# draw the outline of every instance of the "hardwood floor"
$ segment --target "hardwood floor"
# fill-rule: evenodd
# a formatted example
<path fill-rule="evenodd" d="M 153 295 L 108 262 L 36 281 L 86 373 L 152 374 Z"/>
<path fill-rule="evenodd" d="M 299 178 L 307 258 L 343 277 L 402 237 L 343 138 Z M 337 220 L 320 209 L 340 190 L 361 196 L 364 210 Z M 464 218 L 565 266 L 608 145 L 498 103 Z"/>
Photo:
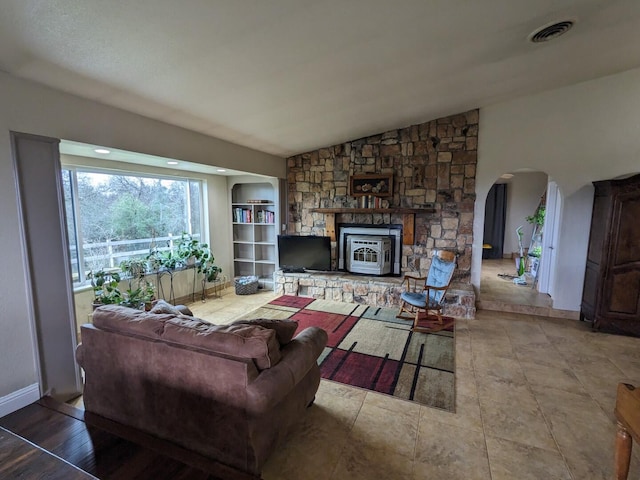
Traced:
<path fill-rule="evenodd" d="M 18 478 L 26 480 L 40 478 L 89 478 L 70 465 L 74 465 L 81 470 L 100 479 L 126 480 L 133 479 L 175 480 L 184 479 L 194 480 L 245 479 L 254 478 L 240 472 L 233 471 L 210 460 L 148 436 L 105 420 L 95 419 L 84 421 L 84 411 L 45 398 L 0 419 L 0 435 L 4 434 L 15 453 L 5 454 L 5 444 L 0 451 L 0 479 Z M 29 459 L 21 453 L 28 447 L 29 442 L 40 448 L 40 454 L 32 454 Z M 52 473 L 44 476 L 42 468 L 50 468 Z M 22 462 L 13 470 L 8 469 L 18 461 Z M 75 476 L 61 474 L 68 471 L 75 472 Z M 56 470 L 54 460 L 59 460 L 58 466 L 61 470 Z M 54 455 L 49 459 L 46 452 Z M 8 432 L 18 436 L 13 438 Z M 20 441 L 20 437 L 28 442 Z"/>
<path fill-rule="evenodd" d="M 90 480 L 96 478 L 33 444 L 1 427 L 0 428 L 0 478 L 6 479 L 15 478 L 45 478 L 53 480 Z"/>

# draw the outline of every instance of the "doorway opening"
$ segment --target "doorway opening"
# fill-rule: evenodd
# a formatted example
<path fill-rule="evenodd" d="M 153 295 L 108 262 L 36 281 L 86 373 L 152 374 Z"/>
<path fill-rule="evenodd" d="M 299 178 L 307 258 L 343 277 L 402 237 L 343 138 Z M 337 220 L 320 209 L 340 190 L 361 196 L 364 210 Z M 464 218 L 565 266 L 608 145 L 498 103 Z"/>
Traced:
<path fill-rule="evenodd" d="M 483 250 L 478 307 L 482 309 L 511 311 L 546 315 L 553 306 L 552 298 L 555 258 L 554 248 L 560 199 L 558 188 L 545 173 L 537 171 L 517 171 L 504 174 L 495 182 L 486 199 Z"/>

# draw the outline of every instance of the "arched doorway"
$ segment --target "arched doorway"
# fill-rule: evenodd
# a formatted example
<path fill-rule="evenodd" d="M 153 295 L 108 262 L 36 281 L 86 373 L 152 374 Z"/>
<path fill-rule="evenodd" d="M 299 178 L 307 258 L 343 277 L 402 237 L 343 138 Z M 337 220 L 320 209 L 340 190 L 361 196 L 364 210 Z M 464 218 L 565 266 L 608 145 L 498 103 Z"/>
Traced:
<path fill-rule="evenodd" d="M 520 170 L 503 174 L 494 184 L 486 199 L 484 232 L 478 308 L 485 309 L 546 314 L 553 304 L 551 294 L 553 283 L 554 248 L 559 208 L 559 190 L 544 172 L 528 170 Z M 547 215 L 550 191 L 553 195 L 551 215 Z"/>

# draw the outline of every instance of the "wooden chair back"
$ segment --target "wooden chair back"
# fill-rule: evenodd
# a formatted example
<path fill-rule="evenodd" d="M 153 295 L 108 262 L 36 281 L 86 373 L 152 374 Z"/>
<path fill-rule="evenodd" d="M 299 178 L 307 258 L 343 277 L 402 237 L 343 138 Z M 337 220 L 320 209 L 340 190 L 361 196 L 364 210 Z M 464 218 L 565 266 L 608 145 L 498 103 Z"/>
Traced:
<path fill-rule="evenodd" d="M 444 250 L 437 250 L 436 255 L 444 261 L 449 262 L 453 262 L 455 261 L 457 256 L 455 252 Z"/>
<path fill-rule="evenodd" d="M 640 389 L 628 384 L 620 383 L 617 390 L 615 413 L 617 420 L 617 430 L 615 456 L 615 480 L 627 480 L 629 471 L 632 447 L 633 440 L 640 443 Z"/>

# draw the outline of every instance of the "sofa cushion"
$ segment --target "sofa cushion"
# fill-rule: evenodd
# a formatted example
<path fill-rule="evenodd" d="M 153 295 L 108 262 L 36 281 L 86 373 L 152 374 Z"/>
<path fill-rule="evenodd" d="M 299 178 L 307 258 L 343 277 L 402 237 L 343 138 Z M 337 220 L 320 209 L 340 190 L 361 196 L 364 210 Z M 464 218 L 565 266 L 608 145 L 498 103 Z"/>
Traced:
<path fill-rule="evenodd" d="M 277 364 L 281 358 L 280 347 L 274 330 L 264 328 L 258 325 L 212 325 L 194 317 L 181 316 L 167 320 L 162 337 L 166 341 L 198 347 L 211 352 L 220 353 L 236 357 L 252 359 L 259 370 L 267 369 Z"/>
<path fill-rule="evenodd" d="M 288 344 L 292 339 L 298 327 L 298 323 L 296 321 L 285 319 L 250 319 L 246 320 L 238 320 L 230 324 L 233 325 L 258 325 L 268 329 L 271 329 L 275 331 L 277 340 L 281 346 Z"/>
<path fill-rule="evenodd" d="M 163 299 L 159 299 L 154 301 L 150 313 L 160 313 L 176 315 L 185 315 L 192 316 L 193 314 L 189 308 L 184 305 L 173 305 L 169 303 Z"/>
<path fill-rule="evenodd" d="M 134 334 L 148 338 L 159 339 L 163 333 L 165 321 L 175 317 L 171 314 L 154 314 L 147 312 L 118 305 L 103 305 L 94 310 L 92 318 L 92 323 L 97 327 L 106 330 L 124 333 Z"/>

